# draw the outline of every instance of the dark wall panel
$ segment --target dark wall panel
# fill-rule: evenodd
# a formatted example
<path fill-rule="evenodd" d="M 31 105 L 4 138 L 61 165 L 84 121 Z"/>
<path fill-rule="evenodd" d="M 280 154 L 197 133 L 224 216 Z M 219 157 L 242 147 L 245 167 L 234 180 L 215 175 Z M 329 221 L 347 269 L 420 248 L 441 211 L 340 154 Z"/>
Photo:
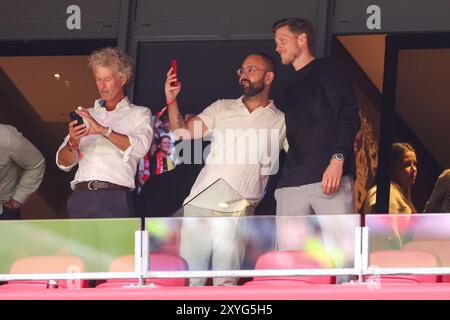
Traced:
<path fill-rule="evenodd" d="M 243 2 L 235 1 L 209 0 L 173 1 L 156 2 L 145 0 L 137 0 L 135 15 L 135 30 L 137 35 L 170 36 L 178 37 L 208 35 L 223 38 L 256 37 L 272 37 L 271 27 L 272 23 L 280 18 L 292 16 L 299 16 L 310 19 L 314 24 L 318 21 L 319 5 L 324 0 L 286 0 L 272 1 L 248 0 Z"/>
<path fill-rule="evenodd" d="M 450 1 L 446 0 L 434 0 L 430 1 L 422 0 L 380 0 L 376 1 L 370 0 L 335 0 L 333 9 L 332 33 L 338 34 L 385 32 L 414 31 L 437 31 L 450 30 Z M 369 30 L 366 25 L 366 21 L 370 15 L 365 12 L 370 5 L 379 5 L 381 12 L 381 30 Z"/>
<path fill-rule="evenodd" d="M 0 1 L 0 39 L 16 40 L 21 39 L 92 38 L 113 38 L 117 37 L 119 18 L 121 7 L 121 0 L 97 0 L 93 1 L 87 0 L 41 0 L 37 1 L 23 0 L 17 0 L 13 1 Z M 66 11 L 69 5 L 79 5 L 81 14 L 81 30 L 69 30 L 66 25 L 66 21 L 70 15 Z"/>

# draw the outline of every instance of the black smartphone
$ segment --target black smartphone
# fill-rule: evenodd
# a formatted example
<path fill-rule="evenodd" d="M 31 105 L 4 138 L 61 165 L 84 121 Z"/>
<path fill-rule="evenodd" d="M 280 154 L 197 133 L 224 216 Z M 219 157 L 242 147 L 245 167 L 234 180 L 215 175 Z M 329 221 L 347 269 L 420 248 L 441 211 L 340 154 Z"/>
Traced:
<path fill-rule="evenodd" d="M 69 113 L 71 121 L 77 120 L 77 124 L 75 125 L 80 125 L 84 124 L 82 117 L 75 112 L 73 111 Z"/>

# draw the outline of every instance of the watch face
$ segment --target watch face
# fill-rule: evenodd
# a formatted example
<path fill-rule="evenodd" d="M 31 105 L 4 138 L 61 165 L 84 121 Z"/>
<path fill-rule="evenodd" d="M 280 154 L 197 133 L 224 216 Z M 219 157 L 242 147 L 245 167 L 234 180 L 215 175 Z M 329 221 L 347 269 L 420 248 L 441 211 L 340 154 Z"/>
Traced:
<path fill-rule="evenodd" d="M 336 153 L 338 154 L 334 154 L 334 156 L 337 160 L 341 160 L 341 161 L 345 159 L 344 155 L 340 153 Z"/>

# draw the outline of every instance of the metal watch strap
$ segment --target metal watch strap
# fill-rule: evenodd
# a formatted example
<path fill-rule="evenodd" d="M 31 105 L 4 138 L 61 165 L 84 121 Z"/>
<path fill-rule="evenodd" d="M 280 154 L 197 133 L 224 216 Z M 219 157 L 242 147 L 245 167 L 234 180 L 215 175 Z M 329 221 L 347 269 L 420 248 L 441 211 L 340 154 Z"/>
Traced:
<path fill-rule="evenodd" d="M 112 132 L 112 130 L 109 126 L 108 129 L 104 134 L 105 137 L 109 138 Z"/>

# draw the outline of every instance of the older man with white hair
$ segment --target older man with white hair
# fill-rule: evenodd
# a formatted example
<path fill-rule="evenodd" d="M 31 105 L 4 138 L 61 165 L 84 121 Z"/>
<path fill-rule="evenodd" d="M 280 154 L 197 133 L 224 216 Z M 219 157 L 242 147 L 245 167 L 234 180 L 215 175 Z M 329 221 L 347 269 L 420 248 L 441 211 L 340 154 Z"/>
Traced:
<path fill-rule="evenodd" d="M 65 171 L 69 171 L 78 164 L 78 168 L 71 186 L 74 191 L 68 202 L 68 213 L 70 218 L 93 218 L 126 217 L 133 216 L 133 209 L 131 192 L 135 187 L 135 177 L 138 160 L 148 152 L 152 140 L 153 132 L 150 124 L 151 114 L 150 109 L 132 104 L 125 94 L 125 86 L 130 83 L 133 72 L 133 60 L 118 48 L 106 48 L 92 53 L 89 58 L 89 65 L 93 71 L 99 93 L 101 98 L 96 100 L 93 108 L 78 107 L 75 111 L 83 120 L 83 124 L 77 124 L 77 119 L 68 123 L 68 134 L 56 154 L 56 162 L 59 168 Z"/>

